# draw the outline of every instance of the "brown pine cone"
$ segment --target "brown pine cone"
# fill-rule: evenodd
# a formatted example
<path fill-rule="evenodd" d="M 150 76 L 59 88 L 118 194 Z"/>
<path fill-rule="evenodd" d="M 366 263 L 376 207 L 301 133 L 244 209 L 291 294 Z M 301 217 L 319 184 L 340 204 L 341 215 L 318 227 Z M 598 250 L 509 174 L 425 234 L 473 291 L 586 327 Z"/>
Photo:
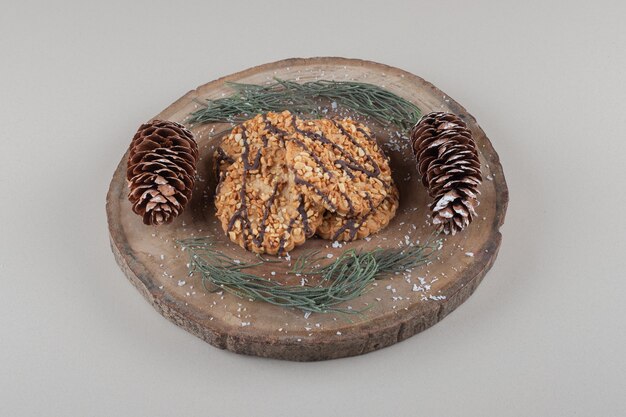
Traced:
<path fill-rule="evenodd" d="M 129 199 L 132 204 L 134 212 L 142 216 L 144 224 L 151 225 L 167 224 L 180 214 L 191 197 L 192 191 L 194 186 L 198 156 L 198 148 L 192 133 L 183 126 L 177 123 L 168 121 L 155 120 L 140 126 L 129 147 L 129 156 L 127 166 L 127 177 L 129 189 Z"/>
<path fill-rule="evenodd" d="M 430 207 L 433 212 L 433 223 L 440 230 L 452 235 L 464 229 L 472 220 L 472 216 L 476 215 L 475 209 L 478 205 L 477 195 L 479 194 L 478 187 L 482 180 L 477 148 L 470 131 L 462 120 L 454 114 L 438 112 L 434 112 L 424 116 L 411 130 L 411 137 L 413 144 L 413 148 L 417 161 L 417 167 L 423 183 L 434 200 Z"/>

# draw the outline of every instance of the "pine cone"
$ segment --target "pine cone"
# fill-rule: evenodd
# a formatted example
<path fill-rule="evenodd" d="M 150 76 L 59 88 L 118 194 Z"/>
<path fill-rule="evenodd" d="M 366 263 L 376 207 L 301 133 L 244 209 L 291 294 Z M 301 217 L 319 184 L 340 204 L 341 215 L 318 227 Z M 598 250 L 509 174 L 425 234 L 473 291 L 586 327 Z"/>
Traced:
<path fill-rule="evenodd" d="M 180 214 L 191 197 L 195 179 L 198 154 L 198 148 L 192 133 L 183 126 L 177 123 L 168 121 L 155 120 L 140 126 L 129 147 L 129 156 L 127 166 L 127 177 L 129 189 L 129 199 L 132 204 L 134 212 L 142 216 L 144 224 L 151 225 L 167 224 Z"/>
<path fill-rule="evenodd" d="M 477 195 L 479 194 L 478 187 L 482 180 L 476 145 L 466 124 L 457 116 L 449 113 L 434 112 L 424 116 L 411 130 L 411 138 L 413 142 L 413 148 L 417 161 L 418 172 L 421 176 L 423 184 L 434 199 L 430 207 L 433 212 L 433 223 L 440 230 L 453 235 L 465 228 L 476 214 L 475 209 L 478 204 Z"/>

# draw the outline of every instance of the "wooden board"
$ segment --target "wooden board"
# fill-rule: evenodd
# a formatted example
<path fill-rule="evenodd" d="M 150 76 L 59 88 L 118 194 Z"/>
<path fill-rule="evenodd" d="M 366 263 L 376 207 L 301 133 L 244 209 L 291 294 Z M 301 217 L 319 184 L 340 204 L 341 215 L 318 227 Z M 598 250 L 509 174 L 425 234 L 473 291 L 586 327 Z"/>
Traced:
<path fill-rule="evenodd" d="M 225 81 L 264 83 L 275 77 L 303 82 L 316 79 L 356 80 L 380 85 L 413 102 L 425 113 L 436 110 L 455 113 L 467 122 L 478 144 L 484 178 L 477 218 L 463 234 L 447 238 L 433 263 L 404 274 L 387 277 L 376 282 L 368 293 L 344 305 L 357 309 L 369 307 L 363 315 L 321 314 L 306 315 L 300 311 L 242 299 L 226 293 L 205 291 L 197 278 L 187 276 L 187 256 L 175 244 L 175 240 L 195 236 L 211 236 L 222 250 L 242 260 L 253 259 L 253 255 L 230 243 L 214 218 L 213 199 L 215 180 L 211 174 L 213 148 L 220 138 L 213 133 L 229 128 L 226 124 L 197 126 L 192 129 L 197 136 L 201 155 L 198 180 L 189 208 L 170 225 L 157 228 L 145 226 L 131 210 L 125 180 L 126 154 L 122 159 L 112 179 L 107 197 L 107 212 L 112 250 L 119 265 L 136 288 L 164 317 L 214 346 L 240 353 L 288 360 L 307 361 L 330 359 L 362 354 L 394 344 L 428 328 L 444 318 L 471 295 L 495 260 L 501 241 L 500 227 L 504 220 L 508 199 L 508 192 L 498 156 L 485 134 L 464 108 L 431 84 L 403 70 L 372 62 L 340 58 L 310 58 L 285 60 L 256 67 L 211 82 L 189 92 L 154 118 L 181 122 L 207 98 L 218 98 L 232 93 Z M 313 248 L 336 255 L 351 247 L 396 246 L 427 237 L 433 229 L 428 220 L 428 197 L 419 180 L 408 141 L 373 123 L 367 122 L 390 157 L 394 176 L 401 193 L 400 209 L 388 227 L 368 241 L 357 241 L 338 248 L 328 247 L 330 242 L 313 238 L 291 253 L 292 259 Z M 260 267 L 255 272 L 280 279 L 288 268 L 286 262 Z"/>

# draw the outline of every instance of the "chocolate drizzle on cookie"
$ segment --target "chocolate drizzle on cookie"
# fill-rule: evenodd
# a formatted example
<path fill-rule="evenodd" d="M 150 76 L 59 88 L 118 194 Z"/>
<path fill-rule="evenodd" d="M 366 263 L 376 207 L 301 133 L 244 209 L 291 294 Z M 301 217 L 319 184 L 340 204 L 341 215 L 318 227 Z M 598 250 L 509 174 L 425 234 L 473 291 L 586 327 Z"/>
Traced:
<path fill-rule="evenodd" d="M 260 247 L 262 244 L 264 239 L 266 223 L 270 213 L 271 208 L 278 193 L 279 182 L 277 180 L 274 185 L 273 191 L 270 197 L 266 202 L 262 219 L 259 225 L 258 234 L 253 240 L 256 245 Z"/>
<path fill-rule="evenodd" d="M 303 185 L 311 189 L 322 198 L 325 203 L 335 211 L 336 207 L 328 197 L 325 193 L 316 186 L 310 182 L 300 177 L 296 174 L 294 174 L 294 180 L 296 184 Z"/>
<path fill-rule="evenodd" d="M 310 226 L 308 219 L 308 215 L 306 211 L 305 205 L 304 198 L 301 194 L 299 198 L 300 202 L 300 203 L 298 207 L 298 211 L 301 217 L 305 234 L 306 237 L 310 237 L 314 234 L 315 230 L 313 230 Z"/>
<path fill-rule="evenodd" d="M 244 168 L 242 177 L 241 188 L 239 193 L 240 201 L 240 208 L 234 213 L 229 222 L 227 232 L 232 231 L 238 219 L 241 223 L 241 227 L 243 236 L 244 247 L 248 250 L 247 236 L 252 233 L 252 230 L 248 214 L 246 192 L 247 178 L 247 174 L 249 170 L 249 164 L 248 160 L 249 148 L 247 140 L 247 136 L 245 126 L 242 130 L 243 150 L 242 157 Z"/>
<path fill-rule="evenodd" d="M 362 224 L 366 221 L 375 208 L 372 200 L 368 192 L 366 199 L 367 198 L 370 209 L 370 211 L 362 217 L 358 219 L 354 218 L 347 218 L 346 222 L 343 226 L 339 228 L 337 232 L 333 235 L 331 240 L 336 240 L 347 230 L 349 230 L 349 240 L 353 240 Z"/>
<path fill-rule="evenodd" d="M 308 218 L 305 207 L 304 197 L 301 195 L 299 199 L 299 205 L 297 209 L 302 221 L 306 236 L 309 237 L 313 235 L 314 231 L 311 231 L 310 226 L 309 228 Z M 293 227 L 297 220 L 297 217 L 295 217 L 290 219 L 289 223 L 286 230 L 283 234 L 280 240 L 279 245 L 278 253 L 283 254 L 285 249 L 286 237 L 293 231 Z"/>
<path fill-rule="evenodd" d="M 216 149 L 215 168 L 215 174 L 217 178 L 221 181 L 223 178 L 224 172 L 221 168 L 223 162 L 225 162 L 229 165 L 233 164 L 236 161 L 232 157 L 225 152 L 221 146 Z"/>
<path fill-rule="evenodd" d="M 379 177 L 381 173 L 380 169 L 378 165 L 371 156 L 366 150 L 338 121 L 332 120 L 333 123 L 342 133 L 345 136 L 358 148 L 362 150 L 368 162 L 373 168 L 373 170 L 368 170 L 363 166 L 359 166 L 353 158 L 348 155 L 350 159 L 354 164 L 353 166 L 349 166 L 351 169 L 360 171 L 364 173 L 369 177 Z M 358 130 L 371 140 L 370 136 L 366 134 L 364 130 L 359 128 Z"/>

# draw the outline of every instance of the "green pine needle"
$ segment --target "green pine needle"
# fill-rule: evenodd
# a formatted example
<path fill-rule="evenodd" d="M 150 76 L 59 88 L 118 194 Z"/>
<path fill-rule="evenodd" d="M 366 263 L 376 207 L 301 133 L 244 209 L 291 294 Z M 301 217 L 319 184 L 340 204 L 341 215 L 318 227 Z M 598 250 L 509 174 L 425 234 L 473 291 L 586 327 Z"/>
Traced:
<path fill-rule="evenodd" d="M 206 108 L 200 109 L 191 114 L 188 123 L 214 123 L 225 122 L 240 123 L 259 113 L 288 110 L 294 113 L 317 115 L 323 101 L 334 101 L 339 106 L 351 109 L 362 116 L 368 116 L 385 125 L 393 125 L 405 131 L 414 126 L 420 118 L 421 112 L 417 106 L 401 97 L 373 84 L 350 81 L 339 81 L 323 80 L 300 83 L 278 79 L 274 83 L 264 86 L 252 84 L 227 83 L 236 92 L 232 96 L 206 101 Z"/>
<path fill-rule="evenodd" d="M 403 248 L 377 249 L 368 252 L 364 251 L 348 250 L 329 264 L 321 266 L 316 264 L 321 258 L 317 257 L 319 252 L 312 252 L 297 259 L 291 273 L 316 276 L 320 278 L 318 285 L 285 285 L 275 280 L 270 280 L 245 271 L 267 262 L 261 258 L 259 262 L 247 263 L 236 261 L 213 247 L 212 241 L 207 238 L 194 238 L 179 241 L 182 248 L 189 252 L 190 262 L 189 274 L 198 273 L 205 288 L 210 291 L 206 284 L 229 292 L 243 298 L 262 301 L 284 307 L 292 307 L 308 312 L 317 312 L 322 313 L 334 311 L 357 313 L 360 311 L 338 308 L 338 304 L 354 299 L 365 293 L 372 282 L 385 274 L 404 271 L 425 264 L 441 245 L 441 240 L 430 239 L 427 243 Z"/>

